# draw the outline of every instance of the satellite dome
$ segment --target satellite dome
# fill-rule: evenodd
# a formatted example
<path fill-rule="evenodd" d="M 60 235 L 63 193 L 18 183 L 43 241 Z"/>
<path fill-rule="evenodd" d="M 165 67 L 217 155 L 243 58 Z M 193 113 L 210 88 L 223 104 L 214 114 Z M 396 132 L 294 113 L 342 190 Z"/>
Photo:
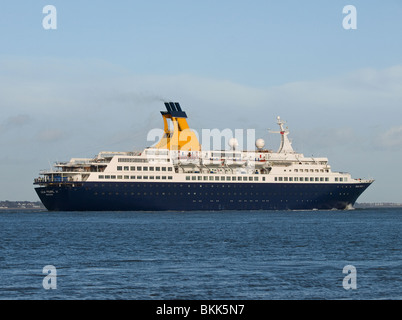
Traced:
<path fill-rule="evenodd" d="M 265 141 L 262 139 L 257 139 L 255 144 L 258 149 L 262 149 L 265 145 Z"/>
<path fill-rule="evenodd" d="M 231 148 L 234 149 L 238 147 L 238 142 L 236 138 L 231 138 L 228 143 Z"/>

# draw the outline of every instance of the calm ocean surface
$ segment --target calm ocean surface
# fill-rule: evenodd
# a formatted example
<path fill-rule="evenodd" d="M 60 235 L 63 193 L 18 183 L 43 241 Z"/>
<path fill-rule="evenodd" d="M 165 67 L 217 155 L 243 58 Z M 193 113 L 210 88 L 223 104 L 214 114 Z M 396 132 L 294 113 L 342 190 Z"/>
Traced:
<path fill-rule="evenodd" d="M 28 212 L 0 211 L 0 299 L 180 299 L 197 300 L 234 299 L 238 300 L 297 299 L 402 299 L 402 209 L 358 209 L 349 211 L 320 211 L 214 212 L 57 212 Z M 357 289 L 345 290 L 343 286 L 343 267 L 353 265 L 356 269 Z M 54 265 L 57 273 L 57 289 L 45 290 L 42 283 L 47 274 L 42 273 L 46 265 Z"/>

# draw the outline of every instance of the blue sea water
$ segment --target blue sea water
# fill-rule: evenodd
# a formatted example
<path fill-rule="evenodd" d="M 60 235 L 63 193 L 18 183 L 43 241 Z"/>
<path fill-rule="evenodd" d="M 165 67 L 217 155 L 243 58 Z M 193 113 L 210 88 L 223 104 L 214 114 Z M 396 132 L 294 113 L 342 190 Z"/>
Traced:
<path fill-rule="evenodd" d="M 217 300 L 338 299 L 402 299 L 402 209 L 357 209 L 348 211 L 278 211 L 256 212 L 52 212 L 40 211 L 34 212 L 0 211 L 0 299 L 128 299 L 132 300 L 155 299 Z M 342 280 L 349 275 L 342 271 L 347 264 L 356 267 L 356 289 L 345 290 Z M 56 288 L 47 290 L 42 285 L 47 273 L 43 273 L 43 267 L 53 265 L 56 271 Z"/>

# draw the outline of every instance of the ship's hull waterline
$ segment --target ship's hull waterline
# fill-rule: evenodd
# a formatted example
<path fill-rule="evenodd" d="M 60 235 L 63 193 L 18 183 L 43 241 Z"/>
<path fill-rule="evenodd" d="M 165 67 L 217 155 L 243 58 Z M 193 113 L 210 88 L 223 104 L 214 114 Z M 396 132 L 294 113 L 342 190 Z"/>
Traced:
<path fill-rule="evenodd" d="M 288 183 L 278 184 L 268 183 L 264 184 L 232 183 L 223 184 L 215 183 L 168 183 L 164 184 L 156 183 L 93 183 L 89 182 L 76 185 L 68 184 L 43 187 L 36 188 L 36 192 L 45 206 L 50 211 L 194 211 L 247 210 L 317 210 L 346 209 L 351 208 L 359 196 L 371 184 L 367 183 L 338 185 L 334 184 L 292 184 Z"/>

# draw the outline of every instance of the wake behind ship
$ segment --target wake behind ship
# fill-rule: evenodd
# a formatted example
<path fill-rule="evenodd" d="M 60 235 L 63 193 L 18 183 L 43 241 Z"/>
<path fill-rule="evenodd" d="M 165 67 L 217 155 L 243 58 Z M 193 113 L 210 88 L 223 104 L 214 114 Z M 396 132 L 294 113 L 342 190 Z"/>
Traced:
<path fill-rule="evenodd" d="M 101 152 L 93 158 L 73 158 L 68 162 L 57 162 L 52 170 L 40 172 L 40 177 L 34 180 L 35 189 L 44 206 L 50 211 L 152 211 L 173 210 L 180 211 L 203 210 L 297 210 L 324 209 L 347 209 L 352 208 L 357 199 L 374 180 L 355 179 L 348 173 L 332 171 L 327 158 L 319 158 L 307 157 L 294 151 L 288 138 L 289 130 L 284 128 L 285 122 L 278 117 L 277 122 L 281 138 L 280 149 L 276 152 L 264 148 L 264 142 L 261 138 L 256 141 L 256 149 L 251 151 L 238 151 L 236 139 L 230 139 L 231 150 L 217 151 L 203 150 L 195 134 L 188 126 L 186 113 L 182 110 L 179 103 L 165 102 L 166 111 L 161 112 L 164 123 L 164 134 L 161 140 L 154 146 L 141 151 L 127 152 Z"/>

